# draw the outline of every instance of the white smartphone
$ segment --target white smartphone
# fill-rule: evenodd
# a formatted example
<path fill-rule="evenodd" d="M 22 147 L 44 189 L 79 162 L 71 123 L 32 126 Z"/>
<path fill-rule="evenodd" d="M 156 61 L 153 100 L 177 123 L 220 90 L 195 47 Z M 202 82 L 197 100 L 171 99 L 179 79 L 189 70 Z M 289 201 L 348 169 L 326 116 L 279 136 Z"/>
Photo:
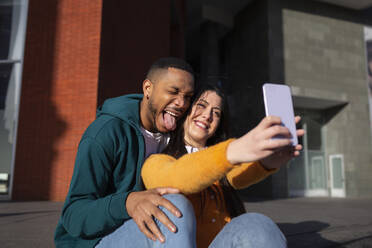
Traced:
<path fill-rule="evenodd" d="M 263 93 L 265 108 L 266 116 L 276 116 L 281 117 L 282 125 L 286 127 L 290 130 L 292 136 L 291 141 L 292 139 L 292 145 L 295 146 L 298 144 L 298 141 L 296 133 L 296 128 L 294 112 L 291 93 L 290 87 L 286 85 L 280 84 L 265 83 L 263 86 Z M 277 138 L 283 138 L 278 136 Z"/>

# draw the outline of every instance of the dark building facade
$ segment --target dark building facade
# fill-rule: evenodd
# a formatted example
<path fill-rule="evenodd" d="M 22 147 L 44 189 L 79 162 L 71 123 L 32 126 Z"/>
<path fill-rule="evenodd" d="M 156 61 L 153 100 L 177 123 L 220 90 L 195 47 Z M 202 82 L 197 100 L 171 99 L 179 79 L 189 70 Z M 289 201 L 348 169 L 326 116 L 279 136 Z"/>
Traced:
<path fill-rule="evenodd" d="M 315 196 L 351 197 L 370 196 L 372 191 L 369 181 L 372 170 L 371 123 L 368 100 L 366 49 L 364 31 L 366 27 L 372 26 L 372 12 L 371 3 L 359 1 L 318 1 L 267 0 L 263 1 L 238 1 L 236 5 L 213 1 L 194 2 L 202 21 L 193 26 L 193 33 L 200 33 L 200 49 L 209 51 L 195 51 L 195 34 L 187 42 L 187 54 L 189 60 L 199 65 L 201 78 L 216 81 L 224 86 L 229 93 L 232 117 L 231 128 L 234 135 L 239 136 L 254 127 L 265 116 L 261 86 L 266 82 L 283 83 L 291 86 L 295 110 L 303 118 L 300 126 L 306 130 L 306 135 L 301 139 L 304 149 L 300 157 L 295 159 L 277 173 L 266 180 L 243 191 L 246 196 L 263 197 Z M 225 17 L 220 19 L 215 16 Z"/>

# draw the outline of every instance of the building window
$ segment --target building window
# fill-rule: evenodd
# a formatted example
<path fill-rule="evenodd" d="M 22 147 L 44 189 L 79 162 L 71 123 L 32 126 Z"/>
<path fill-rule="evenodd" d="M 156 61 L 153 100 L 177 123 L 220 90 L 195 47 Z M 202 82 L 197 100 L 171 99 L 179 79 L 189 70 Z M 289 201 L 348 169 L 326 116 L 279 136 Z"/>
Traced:
<path fill-rule="evenodd" d="M 27 15 L 28 0 L 2 0 L 0 3 L 0 155 L 1 159 L 0 164 L 0 195 L 9 195 L 12 177 L 16 131 L 20 90 L 22 71 L 25 38 Z"/>

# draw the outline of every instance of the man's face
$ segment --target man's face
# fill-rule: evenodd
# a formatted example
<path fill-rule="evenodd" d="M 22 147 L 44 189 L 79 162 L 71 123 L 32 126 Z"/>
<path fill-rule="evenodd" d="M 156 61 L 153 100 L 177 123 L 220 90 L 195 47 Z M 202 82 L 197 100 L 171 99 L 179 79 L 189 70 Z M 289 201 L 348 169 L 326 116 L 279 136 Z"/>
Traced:
<path fill-rule="evenodd" d="M 162 73 L 157 79 L 155 83 L 150 81 L 150 86 L 144 90 L 145 97 L 148 96 L 147 107 L 145 110 L 145 121 L 143 121 L 144 128 L 154 132 L 168 132 L 174 130 L 176 127 L 176 122 L 185 112 L 189 107 L 194 88 L 194 82 L 193 77 L 189 72 L 175 68 L 168 68 L 166 72 Z"/>

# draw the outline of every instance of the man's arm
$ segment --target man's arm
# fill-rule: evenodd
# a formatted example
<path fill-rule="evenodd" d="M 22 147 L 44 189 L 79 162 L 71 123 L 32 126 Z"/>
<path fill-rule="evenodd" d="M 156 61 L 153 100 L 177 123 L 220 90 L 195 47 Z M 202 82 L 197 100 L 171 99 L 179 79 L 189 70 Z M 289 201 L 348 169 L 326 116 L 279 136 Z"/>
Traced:
<path fill-rule="evenodd" d="M 111 232 L 124 223 L 126 219 L 133 218 L 141 230 L 150 239 L 163 241 L 164 238 L 157 227 L 153 219 L 154 216 L 172 231 L 176 229 L 174 225 L 158 207 L 163 206 L 176 216 L 182 215 L 177 208 L 170 202 L 161 196 L 164 194 L 173 193 L 178 193 L 179 191 L 175 189 L 156 189 L 149 191 L 133 192 L 133 189 L 119 189 L 114 192 L 113 185 L 113 155 L 108 151 L 104 150 L 102 145 L 92 138 L 86 138 L 81 141 L 76 158 L 74 173 L 72 178 L 70 188 L 62 214 L 62 223 L 67 232 L 74 237 L 87 238 L 101 237 Z"/>
<path fill-rule="evenodd" d="M 92 138 L 86 138 L 81 141 L 79 146 L 76 158 L 74 172 L 69 191 L 62 213 L 62 221 L 63 225 L 69 234 L 75 237 L 88 238 L 99 237 L 122 224 L 126 219 L 130 218 L 125 207 L 125 202 L 127 197 L 130 192 L 126 191 L 112 192 L 112 170 L 111 159 L 108 153 Z"/>

